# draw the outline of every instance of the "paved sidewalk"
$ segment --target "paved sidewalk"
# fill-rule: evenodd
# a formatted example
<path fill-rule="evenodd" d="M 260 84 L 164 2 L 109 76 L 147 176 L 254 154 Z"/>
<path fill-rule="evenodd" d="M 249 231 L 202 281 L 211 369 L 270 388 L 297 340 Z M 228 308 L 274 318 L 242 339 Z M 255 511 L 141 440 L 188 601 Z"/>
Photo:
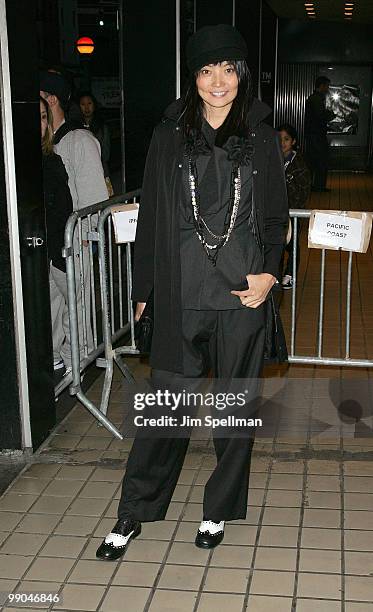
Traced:
<path fill-rule="evenodd" d="M 206 612 L 210 611 L 307 612 L 367 612 L 373 609 L 373 449 L 370 439 L 350 439 L 344 451 L 340 440 L 317 437 L 313 440 L 257 437 L 254 449 L 247 519 L 227 524 L 224 543 L 213 552 L 196 549 L 192 541 L 201 518 L 203 486 L 216 462 L 210 442 L 194 439 L 191 444 L 166 520 L 158 523 L 144 524 L 141 536 L 132 542 L 123 561 L 108 563 L 95 561 L 95 550 L 114 523 L 122 476 L 131 440 L 118 441 L 97 424 L 84 408 L 77 406 L 35 456 L 34 461 L 18 478 L 0 501 L 0 592 L 5 593 L 59 593 L 62 601 L 50 607 L 59 610 L 153 612 Z M 117 377 L 108 416 L 119 426 L 122 419 L 121 384 Z M 98 397 L 101 381 L 97 381 L 89 393 L 93 400 Z M 44 609 L 49 606 L 30 605 L 30 609 Z"/>

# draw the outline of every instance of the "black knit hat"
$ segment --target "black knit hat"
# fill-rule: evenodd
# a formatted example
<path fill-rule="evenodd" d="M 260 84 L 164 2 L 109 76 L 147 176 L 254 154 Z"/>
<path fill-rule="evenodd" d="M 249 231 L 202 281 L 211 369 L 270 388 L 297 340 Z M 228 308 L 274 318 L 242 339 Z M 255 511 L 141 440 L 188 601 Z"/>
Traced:
<path fill-rule="evenodd" d="M 244 60 L 247 56 L 247 47 L 245 41 L 237 29 L 230 25 L 226 24 L 211 26 L 207 26 L 200 29 L 188 40 L 186 48 L 186 59 L 189 70 L 193 72 L 208 64 L 227 60 Z"/>
<path fill-rule="evenodd" d="M 69 99 L 71 94 L 71 90 L 69 84 L 65 79 L 60 73 L 43 70 L 39 74 L 40 86 L 40 90 L 41 90 L 53 95 L 56 95 L 59 100 L 63 103 L 67 103 Z"/>

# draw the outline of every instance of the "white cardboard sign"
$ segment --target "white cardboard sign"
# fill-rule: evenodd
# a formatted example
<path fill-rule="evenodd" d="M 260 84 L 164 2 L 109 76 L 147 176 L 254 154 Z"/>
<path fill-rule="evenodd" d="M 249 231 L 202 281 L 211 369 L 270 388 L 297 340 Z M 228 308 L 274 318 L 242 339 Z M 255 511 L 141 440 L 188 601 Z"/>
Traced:
<path fill-rule="evenodd" d="M 135 241 L 137 224 L 139 204 L 134 203 L 116 206 L 112 208 L 112 217 L 114 229 L 116 243 L 122 243 L 133 242 Z"/>
<path fill-rule="evenodd" d="M 309 248 L 320 248 L 339 249 L 356 252 L 366 252 L 369 241 L 372 221 L 371 214 L 362 212 L 353 212 L 331 211 L 326 212 L 318 210 L 312 211 L 309 227 L 308 244 Z"/>

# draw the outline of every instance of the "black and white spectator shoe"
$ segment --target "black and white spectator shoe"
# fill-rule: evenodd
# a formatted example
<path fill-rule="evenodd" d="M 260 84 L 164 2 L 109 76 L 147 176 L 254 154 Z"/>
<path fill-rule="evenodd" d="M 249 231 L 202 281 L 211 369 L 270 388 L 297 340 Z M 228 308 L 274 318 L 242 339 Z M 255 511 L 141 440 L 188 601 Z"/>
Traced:
<path fill-rule="evenodd" d="M 224 537 L 224 520 L 217 523 L 210 520 L 203 520 L 200 525 L 196 535 L 195 544 L 198 548 L 210 549 L 215 547 L 221 543 Z"/>
<path fill-rule="evenodd" d="M 130 519 L 122 520 L 124 519 L 119 519 L 111 532 L 106 537 L 99 547 L 96 552 L 96 557 L 99 559 L 112 561 L 118 559 L 123 555 L 130 540 L 138 536 L 141 532 L 141 523 Z"/>
<path fill-rule="evenodd" d="M 54 367 L 54 371 L 61 370 L 59 369 L 64 369 L 65 367 L 64 363 L 62 359 L 54 359 L 53 365 Z"/>
<path fill-rule="evenodd" d="M 282 287 L 284 290 L 288 290 L 293 288 L 293 279 L 291 275 L 285 275 L 282 280 Z"/>

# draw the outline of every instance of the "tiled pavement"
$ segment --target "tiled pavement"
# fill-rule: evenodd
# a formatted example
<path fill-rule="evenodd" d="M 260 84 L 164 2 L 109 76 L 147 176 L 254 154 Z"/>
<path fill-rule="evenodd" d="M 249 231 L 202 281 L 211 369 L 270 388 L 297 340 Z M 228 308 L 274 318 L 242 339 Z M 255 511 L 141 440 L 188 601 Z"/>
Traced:
<path fill-rule="evenodd" d="M 51 609 L 116 612 L 213 611 L 304 612 L 367 612 L 373 608 L 373 449 L 370 439 L 354 440 L 356 452 L 337 449 L 337 440 L 318 440 L 314 447 L 303 440 L 257 438 L 252 465 L 247 519 L 227 524 L 224 543 L 212 552 L 196 549 L 192 541 L 201 518 L 203 487 L 215 462 L 210 442 L 193 439 L 165 522 L 143 525 L 142 535 L 131 543 L 123 561 L 108 563 L 95 561 L 95 550 L 115 521 L 117 501 L 130 441 L 116 442 L 82 407 L 77 406 L 35 456 L 34 461 L 16 480 L 0 501 L 0 592 L 5 593 L 51 592 L 60 594 L 62 600 Z M 109 415 L 118 425 L 122 417 L 120 381 L 116 380 Z M 91 399 L 97 398 L 100 385 L 98 380 L 90 392 Z M 40 605 L 28 605 L 32 609 L 43 609 Z"/>
<path fill-rule="evenodd" d="M 121 482 L 131 441 L 119 442 L 97 424 L 84 408 L 77 406 L 44 445 L 0 500 L 0 593 L 59 593 L 61 603 L 27 604 L 29 610 L 41 609 L 126 612 L 244 612 L 373 612 L 373 446 L 371 437 L 340 439 L 338 433 L 317 436 L 257 438 L 254 448 L 247 518 L 227 524 L 223 545 L 212 551 L 197 550 L 192 542 L 201 517 L 203 486 L 215 464 L 211 443 L 193 439 L 165 522 L 143 525 L 141 536 L 131 543 L 124 560 L 113 563 L 95 561 L 95 549 L 114 523 Z M 369 371 L 294 366 L 273 371 L 273 375 L 315 380 L 319 377 L 369 377 Z M 111 399 L 109 416 L 118 426 L 122 420 L 122 390 L 117 376 Z M 88 394 L 98 400 L 101 383 L 98 379 Z M 302 274 L 312 273 L 312 265 L 303 257 Z M 136 378 L 144 373 L 143 366 L 133 360 Z M 26 609 L 20 605 L 3 610 Z"/>

